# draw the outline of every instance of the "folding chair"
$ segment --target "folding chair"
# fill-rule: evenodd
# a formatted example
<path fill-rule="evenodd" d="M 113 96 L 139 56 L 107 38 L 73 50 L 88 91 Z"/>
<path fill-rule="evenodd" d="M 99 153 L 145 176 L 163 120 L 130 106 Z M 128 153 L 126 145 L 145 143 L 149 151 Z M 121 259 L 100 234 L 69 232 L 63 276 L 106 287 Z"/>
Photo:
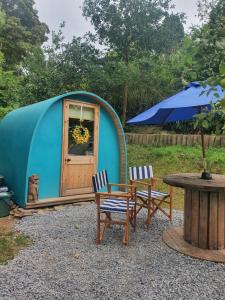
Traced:
<path fill-rule="evenodd" d="M 137 204 L 139 207 L 136 213 L 138 213 L 142 208 L 146 208 L 148 212 L 147 217 L 146 224 L 149 225 L 154 214 L 159 210 L 167 217 L 172 221 L 172 209 L 173 189 L 170 185 L 168 194 L 154 189 L 156 186 L 156 180 L 160 178 L 153 178 L 153 171 L 152 166 L 142 166 L 140 167 L 129 167 L 130 183 L 132 185 L 138 185 L 145 186 L 146 190 L 137 190 L 136 195 L 139 201 Z M 169 214 L 165 209 L 161 207 L 163 203 L 169 205 Z M 145 182 L 146 179 L 150 179 L 150 183 Z"/>
<path fill-rule="evenodd" d="M 123 184 L 109 184 L 108 179 L 107 171 L 103 170 L 92 177 L 93 186 L 95 194 L 97 207 L 97 244 L 100 244 L 103 238 L 106 227 L 110 227 L 111 224 L 115 224 L 124 226 L 123 244 L 127 245 L 129 241 L 129 225 L 131 224 L 135 232 L 136 224 L 136 194 L 136 187 L 134 186 Z M 113 185 L 115 187 L 126 188 L 128 192 L 112 192 Z M 123 219 L 112 219 L 112 214 L 114 218 L 118 214 L 123 215 Z M 107 188 L 107 192 L 100 192 L 105 187 Z M 103 220 L 102 215 L 106 215 Z M 103 223 L 103 229 L 100 228 Z"/>

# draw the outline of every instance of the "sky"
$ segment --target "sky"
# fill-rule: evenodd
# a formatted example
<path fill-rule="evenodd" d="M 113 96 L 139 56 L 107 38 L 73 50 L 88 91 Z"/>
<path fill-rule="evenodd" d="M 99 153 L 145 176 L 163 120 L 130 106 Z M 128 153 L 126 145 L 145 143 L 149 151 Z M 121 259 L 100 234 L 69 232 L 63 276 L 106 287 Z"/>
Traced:
<path fill-rule="evenodd" d="M 90 24 L 82 15 L 81 7 L 84 0 L 35 0 L 36 5 L 35 6 L 39 13 L 39 17 L 41 21 L 46 23 L 49 27 L 50 31 L 58 31 L 60 22 L 66 21 L 66 26 L 63 32 L 65 37 L 65 40 L 69 42 L 73 36 L 82 36 L 87 32 L 92 30 L 92 26 Z M 199 21 L 196 15 L 197 13 L 197 0 L 173 0 L 173 2 L 176 6 L 175 11 L 180 12 L 184 12 L 187 17 L 187 23 L 185 26 L 185 30 L 188 30 L 192 24 L 193 25 L 199 24 Z"/>

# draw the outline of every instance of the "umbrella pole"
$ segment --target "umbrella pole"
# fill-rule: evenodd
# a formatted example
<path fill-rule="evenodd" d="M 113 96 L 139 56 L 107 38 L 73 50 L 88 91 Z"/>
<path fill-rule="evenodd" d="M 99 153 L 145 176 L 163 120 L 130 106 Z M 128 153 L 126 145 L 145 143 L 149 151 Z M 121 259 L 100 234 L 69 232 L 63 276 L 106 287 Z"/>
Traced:
<path fill-rule="evenodd" d="M 205 162 L 206 156 L 205 145 L 204 134 L 202 129 L 201 132 L 201 141 L 202 151 L 203 163 Z M 205 163 L 204 166 L 204 172 L 206 172 L 206 168 Z"/>

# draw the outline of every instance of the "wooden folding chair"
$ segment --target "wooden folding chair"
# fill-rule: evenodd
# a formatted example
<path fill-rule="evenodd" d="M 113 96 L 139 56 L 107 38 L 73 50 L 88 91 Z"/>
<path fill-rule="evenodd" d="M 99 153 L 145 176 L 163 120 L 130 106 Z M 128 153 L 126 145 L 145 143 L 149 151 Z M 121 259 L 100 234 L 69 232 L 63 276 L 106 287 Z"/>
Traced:
<path fill-rule="evenodd" d="M 123 244 L 127 245 L 129 241 L 129 225 L 131 224 L 135 232 L 136 224 L 136 194 L 136 187 L 134 186 L 123 184 L 110 184 L 108 181 L 107 171 L 103 170 L 92 177 L 93 186 L 95 194 L 97 207 L 97 244 L 100 244 L 103 238 L 104 234 L 106 228 L 113 224 L 121 225 L 124 226 Z M 128 192 L 112 192 L 112 186 L 122 188 L 126 188 Z M 123 215 L 123 219 L 112 219 L 112 214 L 114 218 L 118 214 Z M 107 188 L 107 192 L 100 192 L 105 187 Z M 106 215 L 103 220 L 102 215 Z M 103 225 L 103 228 L 100 226 Z"/>
<path fill-rule="evenodd" d="M 167 217 L 172 221 L 172 209 L 173 189 L 170 185 L 168 193 L 155 190 L 156 186 L 156 182 L 158 178 L 153 178 L 153 171 L 152 166 L 142 166 L 140 167 L 129 167 L 130 184 L 136 186 L 138 185 L 143 186 L 147 189 L 143 190 L 137 190 L 136 195 L 139 201 L 137 204 L 139 207 L 136 212 L 137 214 L 142 208 L 146 208 L 148 212 L 147 215 L 147 219 L 145 223 L 149 225 L 154 214 L 159 210 Z M 162 209 L 162 204 L 166 204 L 169 205 L 169 214 L 163 207 Z M 150 183 L 145 182 L 144 180 L 150 179 Z"/>

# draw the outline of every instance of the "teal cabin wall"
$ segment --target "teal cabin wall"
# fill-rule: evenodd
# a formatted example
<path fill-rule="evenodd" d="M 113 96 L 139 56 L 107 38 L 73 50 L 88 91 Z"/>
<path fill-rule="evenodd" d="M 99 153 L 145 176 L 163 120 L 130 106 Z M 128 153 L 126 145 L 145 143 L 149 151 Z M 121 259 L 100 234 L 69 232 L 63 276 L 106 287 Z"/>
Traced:
<path fill-rule="evenodd" d="M 15 193 L 15 200 L 21 206 L 25 208 L 28 190 L 28 178 L 33 174 L 39 174 L 39 198 L 42 199 L 60 197 L 61 165 L 62 146 L 63 98 L 64 98 L 100 104 L 98 168 L 98 170 L 107 169 L 109 176 L 110 182 L 120 182 L 120 147 L 118 135 L 115 125 L 109 112 L 100 105 L 103 102 L 110 107 L 104 100 L 93 94 L 82 92 L 75 92 L 60 96 L 19 109 L 7 115 L 0 124 L 0 172 L 5 178 L 10 187 Z M 124 148 L 126 146 L 124 136 Z M 126 156 L 124 162 L 126 165 Z"/>
<path fill-rule="evenodd" d="M 27 106 L 16 110 L 8 114 L 0 123 L 0 174 L 4 176 L 9 188 L 15 192 L 15 196 L 14 197 L 17 203 L 21 206 L 25 206 L 25 196 L 27 192 L 27 186 L 26 182 L 27 178 L 27 164 L 29 156 L 30 149 L 30 145 L 33 137 L 33 133 L 43 111 L 43 104 L 38 103 L 33 105 Z"/>
<path fill-rule="evenodd" d="M 48 198 L 59 197 L 60 193 L 61 164 L 62 142 L 62 136 L 63 108 L 62 101 L 57 101 L 50 107 L 43 117 L 41 121 L 37 127 L 35 132 L 30 150 L 30 154 L 28 163 L 27 174 L 27 182 L 30 175 L 37 174 L 39 177 L 39 199 Z"/>

